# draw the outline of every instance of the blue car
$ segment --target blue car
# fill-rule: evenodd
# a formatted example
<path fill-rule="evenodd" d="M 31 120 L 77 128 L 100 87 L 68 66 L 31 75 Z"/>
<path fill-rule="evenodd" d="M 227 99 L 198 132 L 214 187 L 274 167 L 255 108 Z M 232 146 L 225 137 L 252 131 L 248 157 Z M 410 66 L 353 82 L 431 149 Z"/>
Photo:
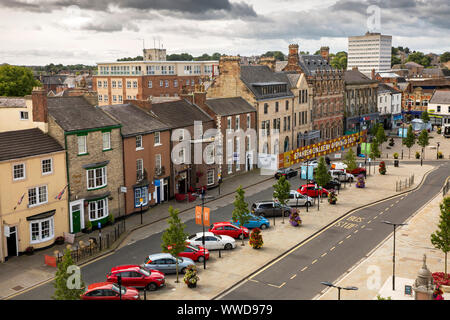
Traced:
<path fill-rule="evenodd" d="M 245 227 L 249 229 L 256 228 L 265 229 L 269 227 L 271 225 L 270 224 L 269 220 L 263 217 L 252 215 L 254 214 L 249 213 L 250 219 L 248 223 L 244 224 L 244 228 Z M 235 225 L 238 226 L 240 226 L 239 225 L 238 221 L 235 221 L 231 220 L 230 222 Z"/>

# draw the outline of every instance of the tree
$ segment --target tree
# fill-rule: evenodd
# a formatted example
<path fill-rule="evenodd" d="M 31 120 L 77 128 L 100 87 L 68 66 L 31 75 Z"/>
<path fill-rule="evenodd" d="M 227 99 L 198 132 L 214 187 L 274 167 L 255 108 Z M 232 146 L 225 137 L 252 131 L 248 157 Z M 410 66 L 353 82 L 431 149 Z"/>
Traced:
<path fill-rule="evenodd" d="M 412 125 L 409 125 L 407 132 L 406 138 L 404 139 L 403 143 L 409 150 L 408 160 L 410 157 L 410 149 L 415 143 L 416 138 L 414 133 L 413 132 Z"/>
<path fill-rule="evenodd" d="M 175 54 L 167 55 L 166 60 L 169 61 L 191 61 L 194 59 L 193 56 L 187 53 L 182 53 L 180 54 Z"/>
<path fill-rule="evenodd" d="M 423 129 L 420 134 L 419 134 L 417 143 L 422 147 L 422 151 L 429 143 L 429 138 L 428 131 L 425 129 Z M 424 153 L 422 156 L 424 157 Z"/>
<path fill-rule="evenodd" d="M 391 67 L 397 64 L 401 64 L 401 59 L 398 57 L 393 55 L 391 58 Z"/>
<path fill-rule="evenodd" d="M 440 205 L 440 211 L 441 211 L 439 224 L 438 225 L 438 229 L 431 236 L 431 241 L 434 247 L 444 252 L 445 256 L 444 262 L 445 264 L 445 277 L 447 277 L 447 256 L 450 251 L 450 197 L 448 196 L 443 199 L 443 201 Z"/>
<path fill-rule="evenodd" d="M 31 94 L 33 87 L 42 85 L 34 77 L 31 69 L 27 67 L 14 66 L 6 64 L 0 66 L 0 96 L 20 97 Z"/>
<path fill-rule="evenodd" d="M 119 61 L 144 61 L 143 56 L 135 56 L 137 57 L 132 58 L 134 57 L 126 57 L 118 59 L 116 60 Z"/>
<path fill-rule="evenodd" d="M 161 242 L 162 251 L 171 254 L 175 257 L 176 261 L 176 272 L 177 278 L 176 282 L 179 283 L 178 257 L 181 252 L 185 250 L 186 244 L 186 239 L 188 236 L 188 234 L 184 232 L 185 226 L 181 221 L 179 217 L 179 209 L 174 209 L 171 205 L 168 210 L 170 214 L 168 221 L 169 227 L 165 231 L 162 236 L 162 244 Z"/>
<path fill-rule="evenodd" d="M 290 191 L 290 184 L 288 180 L 286 180 L 285 176 L 281 176 L 275 185 L 273 185 L 274 190 L 273 197 L 278 200 L 279 203 L 283 206 L 285 205 L 287 200 L 289 199 Z M 284 214 L 282 214 L 283 222 L 284 224 Z"/>
<path fill-rule="evenodd" d="M 277 60 L 280 61 L 284 61 L 285 59 L 285 58 L 284 54 L 280 51 L 268 51 L 262 55 L 260 56 L 263 57 L 273 57 Z"/>
<path fill-rule="evenodd" d="M 376 134 L 376 139 L 379 143 L 380 145 L 380 151 L 382 148 L 382 144 L 387 141 L 387 137 L 384 130 L 383 126 L 380 122 L 378 125 L 378 128 Z"/>
<path fill-rule="evenodd" d="M 446 63 L 444 62 L 450 61 L 450 52 L 446 51 L 448 52 L 444 52 L 441 56 L 440 54 L 440 62 L 442 63 Z"/>
<path fill-rule="evenodd" d="M 345 158 L 343 162 L 347 165 L 347 169 L 351 171 L 357 168 L 356 157 L 355 153 L 354 153 L 353 149 L 350 148 L 348 152 L 346 153 Z"/>
<path fill-rule="evenodd" d="M 320 157 L 318 165 L 316 172 L 316 176 L 315 178 L 317 182 L 318 185 L 322 187 L 328 183 L 331 179 L 331 175 L 329 173 L 325 163 L 324 157 Z"/>
<path fill-rule="evenodd" d="M 212 60 L 220 60 L 221 54 L 216 52 L 212 54 L 211 59 Z"/>
<path fill-rule="evenodd" d="M 375 159 L 381 156 L 381 153 L 380 153 L 378 140 L 375 136 L 372 141 L 370 153 L 369 157 L 375 160 Z"/>
<path fill-rule="evenodd" d="M 245 200 L 245 192 L 242 187 L 240 185 L 236 191 L 235 201 L 233 202 L 234 208 L 232 212 L 232 220 L 238 222 L 240 227 L 242 231 L 242 245 L 244 245 L 244 240 L 243 231 L 242 227 L 247 223 L 249 222 L 250 218 L 248 207 L 248 205 Z"/>
<path fill-rule="evenodd" d="M 421 52 L 416 52 L 409 54 L 409 55 L 406 61 L 409 62 L 411 61 L 422 65 L 422 66 L 426 67 L 430 66 L 431 62 L 431 58 L 427 56 L 426 56 Z"/>
<path fill-rule="evenodd" d="M 424 123 L 428 123 L 430 120 L 430 118 L 428 113 L 425 109 L 425 111 L 423 111 L 421 115 L 421 119 L 422 119 Z"/>
<path fill-rule="evenodd" d="M 58 263 L 54 284 L 55 292 L 51 299 L 58 300 L 79 300 L 82 293 L 83 294 L 85 285 L 81 277 L 77 279 L 75 278 L 76 274 L 72 275 L 75 270 L 68 270 L 70 266 L 71 268 L 76 267 L 73 261 L 70 250 L 66 249 L 62 258 L 62 261 Z M 75 284 L 70 280 L 75 280 Z M 70 288 L 71 286 L 75 286 L 75 288 Z"/>
<path fill-rule="evenodd" d="M 346 70 L 347 66 L 347 54 L 345 51 L 341 51 L 337 53 L 335 54 L 337 55 L 330 55 L 330 64 L 333 68 L 337 69 L 341 69 Z"/>

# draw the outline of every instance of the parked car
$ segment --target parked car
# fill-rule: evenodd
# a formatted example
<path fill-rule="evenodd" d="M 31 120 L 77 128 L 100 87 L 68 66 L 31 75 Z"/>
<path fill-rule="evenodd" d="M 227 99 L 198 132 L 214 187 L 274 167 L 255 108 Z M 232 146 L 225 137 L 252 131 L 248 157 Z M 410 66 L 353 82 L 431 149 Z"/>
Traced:
<path fill-rule="evenodd" d="M 201 246 L 187 245 L 186 244 L 186 249 L 178 255 L 181 257 L 185 257 L 197 262 L 203 262 L 206 257 L 206 260 L 210 259 L 209 258 L 209 250 Z"/>
<path fill-rule="evenodd" d="M 297 191 L 302 194 L 310 197 L 314 197 L 314 198 L 319 196 L 320 193 L 321 197 L 325 197 L 328 196 L 329 191 L 325 188 L 322 188 L 322 190 L 314 184 L 310 184 L 306 185 L 302 185 Z"/>
<path fill-rule="evenodd" d="M 358 167 L 354 169 L 350 171 L 351 170 L 346 170 L 346 172 L 351 174 L 355 176 L 357 176 L 361 174 L 363 174 L 365 178 L 366 176 L 366 169 L 361 167 Z"/>
<path fill-rule="evenodd" d="M 249 229 L 257 228 L 264 229 L 269 228 L 270 224 L 269 220 L 261 216 L 256 216 L 248 212 L 249 218 L 250 216 L 249 221 L 243 226 Z M 239 226 L 239 220 L 235 221 L 231 220 L 230 222 L 237 226 Z"/>
<path fill-rule="evenodd" d="M 157 270 L 152 270 L 146 269 L 137 265 L 123 265 L 121 266 L 113 267 L 110 273 L 107 274 L 107 282 L 118 283 L 118 277 L 120 274 L 122 285 L 126 286 L 146 288 L 148 290 L 153 291 L 159 288 L 164 286 L 165 282 L 165 277 L 163 273 Z"/>
<path fill-rule="evenodd" d="M 236 226 L 229 222 L 217 222 L 212 225 L 208 230 L 216 235 L 224 235 L 229 236 L 236 239 L 237 238 L 241 239 L 244 238 L 248 238 L 249 236 L 249 231 L 246 227 L 242 227 L 242 228 Z"/>
<path fill-rule="evenodd" d="M 140 300 L 139 293 L 137 289 L 131 288 L 125 286 L 121 286 L 121 291 L 118 284 L 109 282 L 102 282 L 100 283 L 96 283 L 89 285 L 85 293 L 81 295 L 81 300 Z M 119 292 L 121 292 L 121 296 L 120 296 Z"/>
<path fill-rule="evenodd" d="M 343 182 L 343 181 L 348 182 L 353 182 L 353 181 L 355 178 L 352 174 L 345 172 L 341 170 L 330 170 L 328 171 L 331 176 L 332 179 L 336 181 Z"/>
<path fill-rule="evenodd" d="M 258 201 L 252 204 L 251 210 L 252 212 L 255 216 L 270 217 L 280 217 L 283 215 L 286 217 L 290 215 L 292 208 L 286 205 L 282 206 L 279 202 L 273 201 Z"/>
<path fill-rule="evenodd" d="M 277 171 L 274 176 L 277 180 L 278 179 L 282 176 L 285 176 L 286 179 L 297 176 L 298 172 L 295 170 L 291 168 L 286 168 L 288 169 L 281 169 L 277 170 Z"/>
<path fill-rule="evenodd" d="M 340 182 L 336 180 L 330 180 L 327 184 L 322 187 L 328 190 L 328 191 L 332 189 L 339 190 L 340 190 L 341 186 L 341 182 Z M 316 182 L 315 180 L 311 180 L 310 179 L 309 184 L 316 184 Z"/>
<path fill-rule="evenodd" d="M 366 176 L 366 169 L 361 167 L 358 167 L 352 170 L 348 170 L 346 164 L 342 162 L 333 162 L 331 165 L 331 170 L 339 170 L 344 171 L 355 176 L 359 176 L 357 175 L 362 174 L 365 176 Z"/>
<path fill-rule="evenodd" d="M 290 193 L 289 198 L 286 203 L 288 206 L 293 207 L 298 205 L 299 206 L 306 206 L 308 202 L 308 206 L 310 206 L 314 203 L 314 199 L 306 195 L 302 195 L 302 194 L 295 190 L 290 190 Z"/>
<path fill-rule="evenodd" d="M 172 273 L 176 273 L 176 259 L 171 254 L 167 253 L 159 253 L 150 255 L 146 258 L 144 262 L 143 267 L 150 269 L 157 270 L 166 274 Z M 191 265 L 195 265 L 194 261 L 188 258 L 182 257 L 178 257 L 178 269 L 180 273 L 185 273 L 187 267 Z"/>
<path fill-rule="evenodd" d="M 211 232 L 204 232 L 205 242 L 204 246 L 209 250 L 225 249 L 228 250 L 232 249 L 236 247 L 235 239 L 229 236 L 223 235 L 216 235 Z M 198 246 L 203 245 L 203 232 L 199 232 L 194 235 L 189 236 L 187 240 L 189 244 Z"/>

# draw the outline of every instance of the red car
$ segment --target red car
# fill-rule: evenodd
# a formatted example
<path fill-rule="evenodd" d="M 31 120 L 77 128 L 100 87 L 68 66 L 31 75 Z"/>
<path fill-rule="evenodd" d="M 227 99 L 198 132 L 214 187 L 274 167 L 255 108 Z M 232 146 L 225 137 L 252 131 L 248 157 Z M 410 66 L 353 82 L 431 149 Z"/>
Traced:
<path fill-rule="evenodd" d="M 244 227 L 240 228 L 236 226 L 229 222 L 217 222 L 212 225 L 208 230 L 216 235 L 225 235 L 229 236 L 233 238 L 237 238 L 242 239 L 242 237 L 247 238 L 249 237 L 249 232 L 248 228 Z"/>
<path fill-rule="evenodd" d="M 165 285 L 165 277 L 163 273 L 159 271 L 155 270 L 147 269 L 141 267 L 137 265 L 123 265 L 121 266 L 113 267 L 110 273 L 107 274 L 107 282 L 117 283 L 118 279 L 118 275 L 121 275 L 122 283 L 123 286 L 138 287 L 146 288 L 148 290 L 153 291 Z"/>
<path fill-rule="evenodd" d="M 203 262 L 205 256 L 207 261 L 209 258 L 209 253 L 208 249 L 205 248 L 205 249 L 201 246 L 195 246 L 187 244 L 186 247 L 185 251 L 181 252 L 179 255 L 180 257 L 184 257 L 192 259 L 194 261 Z"/>
<path fill-rule="evenodd" d="M 359 167 L 352 170 L 346 170 L 346 172 L 352 174 L 356 177 L 361 174 L 363 174 L 366 178 L 366 169 L 361 167 Z"/>
<path fill-rule="evenodd" d="M 329 191 L 323 187 L 321 191 L 317 188 L 316 188 L 315 184 L 309 184 L 307 185 L 303 185 L 296 191 L 300 193 L 300 194 L 309 196 L 310 197 L 318 197 L 320 192 L 320 194 L 323 198 L 324 197 L 328 196 Z"/>
<path fill-rule="evenodd" d="M 119 288 L 118 284 L 109 282 L 102 282 L 100 283 L 96 283 L 89 285 L 85 293 L 81 295 L 81 300 L 140 300 L 138 290 L 133 288 L 127 288 L 126 286 L 122 286 L 121 289 L 122 293 L 120 298 L 119 292 Z"/>

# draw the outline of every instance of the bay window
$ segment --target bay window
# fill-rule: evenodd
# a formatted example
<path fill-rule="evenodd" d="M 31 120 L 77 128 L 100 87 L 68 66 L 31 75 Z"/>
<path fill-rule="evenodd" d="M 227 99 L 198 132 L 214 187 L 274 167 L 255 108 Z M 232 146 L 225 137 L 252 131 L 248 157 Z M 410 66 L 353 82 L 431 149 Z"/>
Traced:
<path fill-rule="evenodd" d="M 53 216 L 47 219 L 35 220 L 31 222 L 30 223 L 30 243 L 33 244 L 43 242 L 50 240 L 54 237 L 54 218 Z"/>
<path fill-rule="evenodd" d="M 102 167 L 98 168 L 87 170 L 87 189 L 89 190 L 94 189 L 101 188 L 107 185 L 107 171 L 106 167 Z"/>

